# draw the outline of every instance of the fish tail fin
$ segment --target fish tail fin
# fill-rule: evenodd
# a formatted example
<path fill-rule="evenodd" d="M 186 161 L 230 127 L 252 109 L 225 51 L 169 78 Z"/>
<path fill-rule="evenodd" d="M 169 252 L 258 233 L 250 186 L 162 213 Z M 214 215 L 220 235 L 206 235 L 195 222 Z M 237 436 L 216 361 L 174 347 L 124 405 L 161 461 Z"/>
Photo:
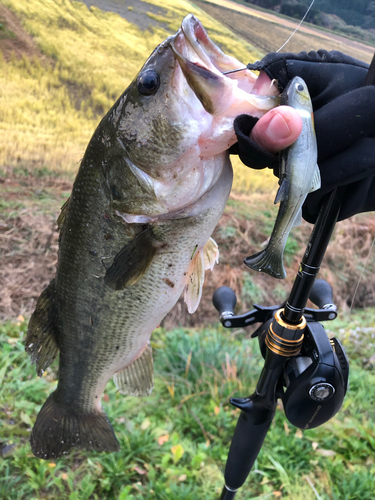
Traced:
<path fill-rule="evenodd" d="M 275 278 L 282 279 L 286 278 L 286 273 L 283 264 L 283 259 L 282 261 L 283 254 L 277 252 L 271 251 L 268 246 L 266 249 L 244 259 L 245 265 L 252 269 L 256 271 L 264 272 Z"/>
<path fill-rule="evenodd" d="M 63 404 L 55 401 L 55 393 L 52 393 L 48 398 L 39 413 L 32 431 L 30 441 L 32 451 L 36 457 L 43 459 L 48 459 L 57 458 L 67 453 L 74 448 L 102 451 L 118 451 L 120 448 L 111 425 L 104 411 L 97 411 L 87 414 L 78 413 L 73 411 Z"/>

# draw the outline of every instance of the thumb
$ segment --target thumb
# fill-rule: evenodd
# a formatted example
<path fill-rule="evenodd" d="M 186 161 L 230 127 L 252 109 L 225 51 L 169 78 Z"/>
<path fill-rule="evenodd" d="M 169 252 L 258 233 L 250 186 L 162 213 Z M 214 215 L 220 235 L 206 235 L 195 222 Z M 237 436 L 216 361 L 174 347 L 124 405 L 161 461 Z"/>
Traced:
<path fill-rule="evenodd" d="M 302 119 L 296 110 L 288 106 L 278 106 L 265 114 L 262 118 L 260 118 L 252 130 L 251 134 L 251 138 L 263 148 L 271 153 L 276 153 L 289 146 L 297 139 L 302 129 Z"/>

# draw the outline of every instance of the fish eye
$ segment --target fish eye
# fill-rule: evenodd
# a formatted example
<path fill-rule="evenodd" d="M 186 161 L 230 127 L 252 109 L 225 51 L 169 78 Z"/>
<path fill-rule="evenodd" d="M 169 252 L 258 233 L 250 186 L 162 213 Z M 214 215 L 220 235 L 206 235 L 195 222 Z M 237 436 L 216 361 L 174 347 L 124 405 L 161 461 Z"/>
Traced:
<path fill-rule="evenodd" d="M 147 70 L 139 75 L 137 81 L 137 89 L 140 94 L 146 96 L 152 95 L 156 93 L 160 85 L 160 80 L 159 76 L 155 71 L 151 70 Z"/>
<path fill-rule="evenodd" d="M 302 84 L 298 83 L 297 83 L 295 87 L 297 91 L 302 92 L 304 90 L 304 86 Z"/>

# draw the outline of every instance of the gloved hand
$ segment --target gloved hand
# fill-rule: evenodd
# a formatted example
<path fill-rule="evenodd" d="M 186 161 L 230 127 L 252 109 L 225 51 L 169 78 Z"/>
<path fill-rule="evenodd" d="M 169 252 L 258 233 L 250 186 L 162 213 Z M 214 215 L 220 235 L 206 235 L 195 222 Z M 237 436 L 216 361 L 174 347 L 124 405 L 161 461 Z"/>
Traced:
<path fill-rule="evenodd" d="M 281 92 L 294 76 L 301 76 L 307 84 L 312 99 L 318 148 L 318 164 L 321 172 L 322 186 L 318 191 L 309 194 L 303 207 L 303 217 L 309 222 L 315 222 L 324 195 L 339 186 L 351 185 L 340 212 L 339 221 L 358 213 L 375 210 L 375 86 L 363 86 L 368 69 L 368 65 L 336 51 L 330 52 L 321 50 L 316 52 L 294 54 L 290 53 L 281 54 L 275 53 L 268 54 L 263 60 L 247 67 L 251 69 L 263 71 L 271 80 L 276 79 Z M 245 164 L 253 168 L 263 168 L 267 166 L 277 170 L 277 156 L 262 148 L 249 138 L 251 131 L 258 120 L 247 115 L 239 115 L 234 124 L 239 143 L 232 147 L 231 152 L 238 154 Z"/>

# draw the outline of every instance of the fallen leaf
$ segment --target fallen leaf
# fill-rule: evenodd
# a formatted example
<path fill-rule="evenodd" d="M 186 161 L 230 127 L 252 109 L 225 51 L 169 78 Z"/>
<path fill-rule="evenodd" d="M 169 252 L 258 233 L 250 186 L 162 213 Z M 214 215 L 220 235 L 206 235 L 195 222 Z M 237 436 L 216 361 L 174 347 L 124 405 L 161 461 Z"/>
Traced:
<path fill-rule="evenodd" d="M 135 465 L 134 470 L 137 472 L 141 475 L 143 475 L 147 473 L 147 471 L 146 470 L 141 468 L 137 466 L 136 467 Z"/>
<path fill-rule="evenodd" d="M 183 474 L 178 477 L 178 481 L 181 481 L 182 482 L 186 480 L 187 479 L 187 475 L 185 474 Z"/>
<path fill-rule="evenodd" d="M 20 416 L 21 416 L 22 423 L 23 422 L 27 425 L 31 427 L 33 426 L 30 416 L 23 412 L 22 412 Z"/>
<path fill-rule="evenodd" d="M 147 416 L 143 421 L 140 427 L 141 427 L 141 430 L 146 430 L 149 426 L 150 428 L 151 422 L 150 420 Z"/>
<path fill-rule="evenodd" d="M 52 462 L 48 464 L 48 467 L 51 468 L 55 468 L 56 466 L 56 464 Z"/>
<path fill-rule="evenodd" d="M 295 432 L 295 437 L 299 439 L 303 438 L 303 434 L 301 430 L 302 429 L 297 429 L 296 434 Z"/>
<path fill-rule="evenodd" d="M 177 463 L 182 457 L 185 451 L 181 444 L 177 444 L 179 445 L 172 446 L 171 449 L 174 458 L 174 462 Z"/>
<path fill-rule="evenodd" d="M 276 497 L 279 497 L 283 494 L 279 491 L 273 491 L 273 495 Z"/>
<path fill-rule="evenodd" d="M 218 413 L 219 415 L 220 409 L 217 405 L 214 409 L 214 412 L 217 417 Z"/>
<path fill-rule="evenodd" d="M 109 398 L 108 394 L 104 394 L 102 400 L 103 398 L 103 401 L 107 403 L 109 402 Z"/>
<path fill-rule="evenodd" d="M 61 477 L 63 480 L 67 480 L 68 478 L 68 474 L 67 473 L 63 473 L 62 472 Z"/>
<path fill-rule="evenodd" d="M 318 449 L 317 448 L 316 453 L 317 453 L 323 456 L 330 457 L 335 455 L 336 453 L 336 452 L 332 450 Z"/>
<path fill-rule="evenodd" d="M 312 446 L 314 451 L 318 448 L 319 444 L 316 442 L 312 442 Z"/>
<path fill-rule="evenodd" d="M 167 434 L 160 436 L 158 439 L 158 443 L 160 446 L 167 442 L 169 439 L 169 434 Z"/>

